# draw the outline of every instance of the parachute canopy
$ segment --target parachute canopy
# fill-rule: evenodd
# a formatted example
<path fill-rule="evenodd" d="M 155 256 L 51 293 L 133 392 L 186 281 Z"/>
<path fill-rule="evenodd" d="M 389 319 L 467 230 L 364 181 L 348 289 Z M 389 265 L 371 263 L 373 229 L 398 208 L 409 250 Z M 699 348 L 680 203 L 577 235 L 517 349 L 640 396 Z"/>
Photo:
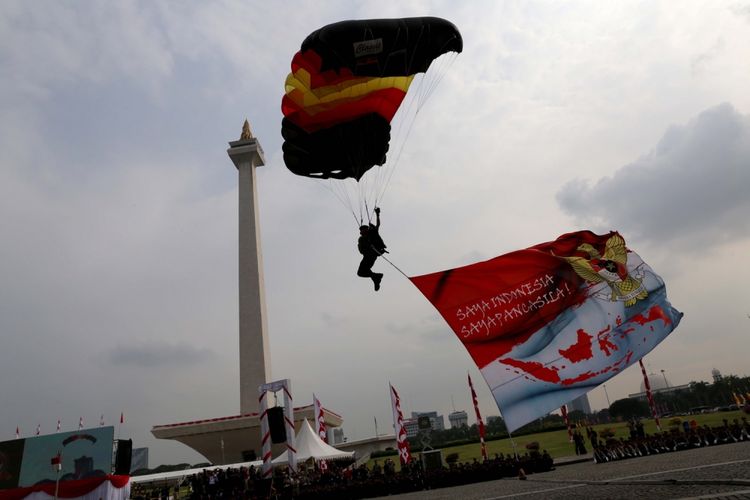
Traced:
<path fill-rule="evenodd" d="M 384 164 L 390 141 L 391 120 L 401 104 L 415 74 L 426 72 L 434 59 L 448 52 L 461 53 L 463 45 L 461 35 L 452 23 L 436 17 L 345 21 L 328 25 L 312 33 L 303 41 L 300 51 L 293 57 L 282 103 L 282 128 L 284 160 L 289 170 L 298 175 L 326 179 L 360 179 L 372 166 Z"/>

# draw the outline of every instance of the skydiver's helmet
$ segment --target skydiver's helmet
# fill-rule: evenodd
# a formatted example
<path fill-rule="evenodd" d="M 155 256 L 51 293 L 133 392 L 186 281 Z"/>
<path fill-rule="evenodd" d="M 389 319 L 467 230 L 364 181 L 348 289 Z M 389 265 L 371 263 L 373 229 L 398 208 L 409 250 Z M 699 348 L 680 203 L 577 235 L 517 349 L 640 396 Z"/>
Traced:
<path fill-rule="evenodd" d="M 360 233 L 361 233 L 369 231 L 369 226 L 367 225 L 362 225 L 359 227 Z"/>

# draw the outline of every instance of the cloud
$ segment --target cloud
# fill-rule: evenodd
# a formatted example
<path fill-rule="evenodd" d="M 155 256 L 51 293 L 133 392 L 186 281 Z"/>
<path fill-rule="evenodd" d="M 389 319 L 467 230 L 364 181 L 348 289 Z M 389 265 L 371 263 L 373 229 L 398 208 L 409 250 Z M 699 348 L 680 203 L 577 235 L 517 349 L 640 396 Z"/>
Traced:
<path fill-rule="evenodd" d="M 125 366 L 133 366 L 147 368 L 170 366 L 180 366 L 186 364 L 195 364 L 204 362 L 214 357 L 214 352 L 205 348 L 196 348 L 184 343 L 150 342 L 124 346 L 119 344 L 108 352 L 107 356 L 114 365 Z"/>
<path fill-rule="evenodd" d="M 746 238 L 750 228 L 750 191 L 750 116 L 739 114 L 730 104 L 722 104 L 704 111 L 686 125 L 670 127 L 653 150 L 631 163 L 620 168 L 610 177 L 603 177 L 592 186 L 587 180 L 572 180 L 557 193 L 557 200 L 561 208 L 583 224 L 596 226 L 597 230 L 616 229 L 628 236 L 653 243 L 669 241 L 687 243 L 694 249 L 707 249 L 718 244 Z"/>
<path fill-rule="evenodd" d="M 713 45 L 703 52 L 692 57 L 691 60 L 691 70 L 693 74 L 698 74 L 706 70 L 710 64 L 725 48 L 726 42 L 720 37 Z"/>
<path fill-rule="evenodd" d="M 731 12 L 736 15 L 745 19 L 750 22 L 750 4 L 741 5 L 737 4 L 730 7 Z"/>

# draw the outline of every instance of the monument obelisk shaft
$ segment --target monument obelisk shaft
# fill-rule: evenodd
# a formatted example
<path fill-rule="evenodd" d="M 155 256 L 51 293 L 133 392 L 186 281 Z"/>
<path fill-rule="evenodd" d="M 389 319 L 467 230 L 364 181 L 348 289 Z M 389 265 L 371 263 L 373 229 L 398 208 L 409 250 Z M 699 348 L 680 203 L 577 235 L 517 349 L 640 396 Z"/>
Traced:
<path fill-rule="evenodd" d="M 242 414 L 257 412 L 259 408 L 258 387 L 271 379 L 269 344 L 268 340 L 262 254 L 260 240 L 257 197 L 256 168 L 264 165 L 263 151 L 257 140 L 251 134 L 249 125 L 246 120 L 240 140 L 231 142 L 228 154 L 238 169 L 239 235 L 239 347 L 240 369 L 240 410 Z"/>

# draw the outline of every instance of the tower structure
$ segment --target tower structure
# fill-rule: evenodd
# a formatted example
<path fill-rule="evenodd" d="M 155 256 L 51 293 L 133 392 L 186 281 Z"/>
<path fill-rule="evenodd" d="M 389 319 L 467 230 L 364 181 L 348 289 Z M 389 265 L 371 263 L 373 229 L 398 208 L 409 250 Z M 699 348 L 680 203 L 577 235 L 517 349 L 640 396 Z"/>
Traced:
<path fill-rule="evenodd" d="M 240 140 L 229 142 L 230 148 L 226 151 L 238 170 L 239 259 L 239 347 L 240 369 L 240 412 L 244 414 L 257 412 L 259 407 L 258 396 L 258 387 L 270 380 L 270 356 L 267 327 L 262 256 L 259 229 L 256 172 L 256 168 L 265 164 L 263 151 L 258 141 L 252 135 L 248 121 L 245 120 Z"/>
<path fill-rule="evenodd" d="M 239 338 L 240 414 L 216 418 L 210 418 L 153 426 L 151 432 L 157 439 L 169 439 L 183 443 L 201 454 L 214 464 L 246 462 L 259 458 L 261 442 L 258 388 L 271 380 L 270 357 L 267 326 L 257 193 L 256 168 L 265 164 L 263 151 L 258 141 L 253 136 L 246 119 L 239 140 L 229 142 L 230 147 L 227 152 L 238 171 L 239 233 Z M 295 427 L 298 431 L 304 419 L 315 419 L 313 404 L 293 409 Z M 329 428 L 339 427 L 343 421 L 341 416 L 328 409 L 324 409 L 324 421 Z M 277 444 L 274 448 L 274 455 L 282 450 Z"/>

